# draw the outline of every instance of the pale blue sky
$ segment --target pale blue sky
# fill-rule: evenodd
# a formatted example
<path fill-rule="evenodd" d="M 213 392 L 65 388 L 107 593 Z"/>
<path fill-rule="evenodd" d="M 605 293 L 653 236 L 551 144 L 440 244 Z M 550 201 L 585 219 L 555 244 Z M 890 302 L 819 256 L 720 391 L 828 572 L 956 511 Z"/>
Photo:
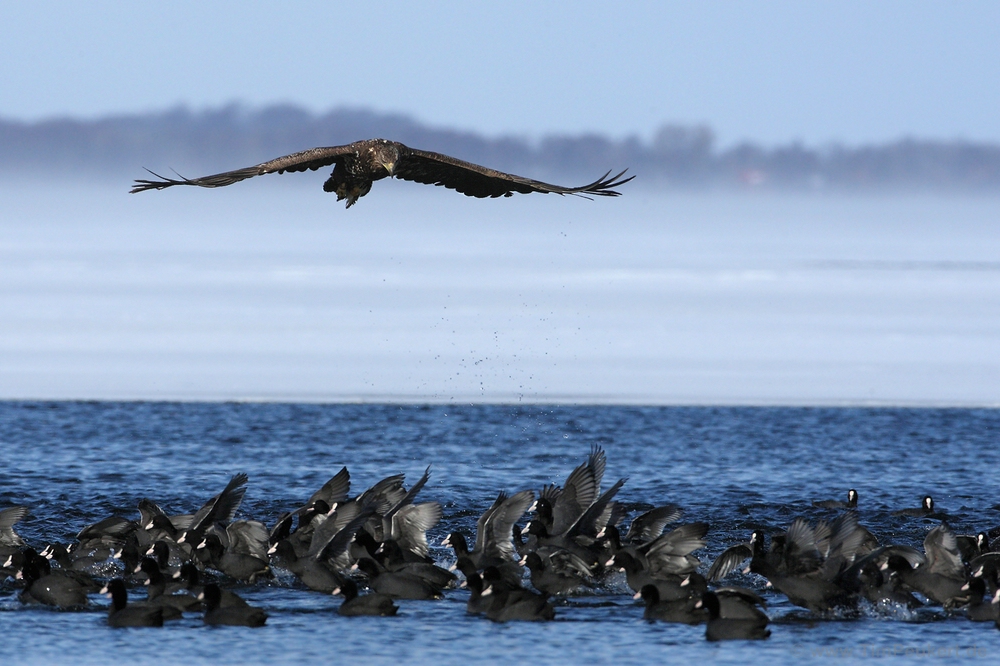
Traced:
<path fill-rule="evenodd" d="M 61 115 L 92 116 L 159 109 L 183 103 L 197 110 L 239 100 L 255 105 L 291 101 L 317 111 L 343 105 L 410 114 L 425 122 L 494 134 L 509 133 L 531 136 L 552 132 L 650 135 L 662 122 L 709 123 L 725 144 L 747 138 L 771 144 L 799 139 L 813 145 L 835 140 L 852 144 L 911 136 L 1000 141 L 1000 2 L 712 2 L 352 2 L 62 2 L 40 0 L 5 5 L 0 31 L 0 117 L 32 120 Z"/>

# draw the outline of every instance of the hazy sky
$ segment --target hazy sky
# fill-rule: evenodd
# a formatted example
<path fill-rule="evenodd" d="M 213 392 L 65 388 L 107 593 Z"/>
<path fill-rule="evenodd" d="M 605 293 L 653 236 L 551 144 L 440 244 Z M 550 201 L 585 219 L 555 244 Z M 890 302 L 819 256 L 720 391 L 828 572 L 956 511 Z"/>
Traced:
<path fill-rule="evenodd" d="M 212 2 L 177 0 L 168 3 L 35 1 L 5 5 L 0 31 L 0 117 L 31 120 L 60 115 L 87 116 L 153 110 L 184 103 L 197 110 L 237 100 L 255 104 L 290 101 L 317 111 L 343 105 L 410 114 L 423 121 L 494 134 L 597 131 L 615 136 L 650 135 L 662 122 L 710 123 L 724 145 L 744 138 L 773 143 L 800 139 L 807 143 L 884 141 L 906 136 L 1000 141 L 1000 2 L 837 1 L 833 2 L 439 2 Z"/>

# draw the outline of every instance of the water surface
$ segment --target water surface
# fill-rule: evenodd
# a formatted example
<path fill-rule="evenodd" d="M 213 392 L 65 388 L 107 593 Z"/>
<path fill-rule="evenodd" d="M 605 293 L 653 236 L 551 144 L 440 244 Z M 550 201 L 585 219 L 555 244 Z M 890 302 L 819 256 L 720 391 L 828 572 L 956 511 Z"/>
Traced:
<path fill-rule="evenodd" d="M 860 492 L 860 522 L 884 540 L 918 546 L 935 521 L 890 516 L 892 510 L 917 505 L 924 494 L 932 494 L 957 533 L 974 533 L 1000 524 L 1000 486 L 992 472 L 1000 463 L 1000 411 L 987 409 L 686 407 L 218 403 L 0 402 L 0 506 L 27 504 L 33 512 L 17 529 L 32 544 L 71 539 L 80 528 L 111 513 L 135 517 L 137 500 L 149 496 L 170 512 L 190 512 L 222 488 L 234 472 L 247 471 L 251 482 L 239 515 L 272 524 L 278 513 L 298 505 L 345 464 L 350 469 L 355 493 L 388 474 L 403 472 L 412 483 L 429 464 L 433 475 L 419 498 L 442 502 L 445 517 L 430 535 L 437 544 L 452 528 L 473 532 L 475 520 L 501 489 L 513 491 L 561 482 L 596 444 L 608 452 L 604 486 L 629 477 L 618 498 L 635 511 L 671 501 L 685 508 L 684 521 L 705 520 L 712 526 L 702 558 L 706 563 L 728 545 L 745 540 L 752 528 L 783 529 L 799 514 L 814 520 L 834 515 L 811 507 L 811 500 L 843 497 L 851 486 Z M 68 653 L 78 663 L 146 661 L 152 657 L 194 663 L 291 663 L 363 660 L 368 663 L 469 664 L 504 660 L 545 664 L 577 660 L 598 663 L 660 663 L 666 660 L 788 663 L 875 658 L 881 663 L 912 663 L 913 657 L 982 659 L 1000 649 L 1000 631 L 933 608 L 834 620 L 817 618 L 763 588 L 760 578 L 736 576 L 732 582 L 756 587 L 769 599 L 772 639 L 758 643 L 707 644 L 701 628 L 646 623 L 621 579 L 596 594 L 561 603 L 553 624 L 499 626 L 465 614 L 465 592 L 453 591 L 441 602 L 401 602 L 401 618 L 349 620 L 333 614 L 339 600 L 300 589 L 289 575 L 280 573 L 275 581 L 240 590 L 271 616 L 265 629 L 206 629 L 195 616 L 157 630 L 111 630 L 104 625 L 103 599 L 93 597 L 94 611 L 75 613 L 23 608 L 6 586 L 0 597 L 5 663 L 64 662 Z M 450 551 L 434 548 L 435 558 L 448 563 Z"/>

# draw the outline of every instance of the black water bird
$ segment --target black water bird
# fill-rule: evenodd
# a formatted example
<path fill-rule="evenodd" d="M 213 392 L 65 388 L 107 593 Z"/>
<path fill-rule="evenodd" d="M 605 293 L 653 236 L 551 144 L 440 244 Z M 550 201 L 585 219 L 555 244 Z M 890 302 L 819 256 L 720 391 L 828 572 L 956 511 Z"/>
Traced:
<path fill-rule="evenodd" d="M 761 623 L 767 623 L 769 619 L 762 609 L 766 607 L 766 602 L 761 596 L 752 590 L 740 587 L 723 587 L 714 590 L 720 604 L 720 617 L 725 619 L 744 620 L 751 620 Z M 705 595 L 703 590 L 701 596 Z"/>
<path fill-rule="evenodd" d="M 526 512 L 534 500 L 534 491 L 524 490 L 509 496 L 503 491 L 499 492 L 493 503 L 478 519 L 474 547 L 471 551 L 464 535 L 456 531 L 449 534 L 441 544 L 452 548 L 457 559 L 456 567 L 465 573 L 468 568 L 463 565 L 467 562 L 473 571 L 481 571 L 490 566 L 496 566 L 510 581 L 520 581 L 522 569 L 515 559 L 515 550 L 513 540 L 513 526 Z"/>
<path fill-rule="evenodd" d="M 352 579 L 345 578 L 341 586 L 333 590 L 333 594 L 343 594 L 345 600 L 338 609 L 338 614 L 349 617 L 362 616 L 395 616 L 400 608 L 395 604 L 391 596 L 375 592 L 360 596 L 356 585 Z"/>
<path fill-rule="evenodd" d="M 488 619 L 500 623 L 511 621 L 546 621 L 554 619 L 555 611 L 546 594 L 539 594 L 523 588 L 519 585 L 510 585 L 503 578 L 501 573 L 494 567 L 487 567 L 483 574 L 483 589 L 480 595 L 481 599 L 485 599 L 486 607 L 485 614 Z"/>
<path fill-rule="evenodd" d="M 620 547 L 612 558 L 604 564 L 608 567 L 614 567 L 624 572 L 629 587 L 638 593 L 647 584 L 656 585 L 662 600 L 671 601 L 689 597 L 706 589 L 704 578 L 696 572 L 701 562 L 692 553 L 706 545 L 704 538 L 709 528 L 708 523 L 692 523 L 683 525 L 644 544 Z"/>
<path fill-rule="evenodd" d="M 568 532 L 580 519 L 587 510 L 598 498 L 606 466 L 606 454 L 600 446 L 593 446 L 587 460 L 572 471 L 562 487 L 550 485 L 543 488 L 535 505 L 527 510 L 536 512 L 534 521 L 538 521 L 549 535 L 562 535 Z"/>
<path fill-rule="evenodd" d="M 577 558 L 570 553 L 564 551 L 553 553 L 549 558 L 545 559 L 537 552 L 530 553 L 520 562 L 529 569 L 532 586 L 538 591 L 552 596 L 569 595 L 577 591 L 584 586 L 592 587 L 586 568 L 586 563 L 572 564 L 567 563 Z M 581 572 L 581 564 L 584 568 Z"/>
<path fill-rule="evenodd" d="M 393 511 L 384 518 L 383 540 L 382 549 L 389 544 L 395 545 L 394 555 L 398 561 L 416 564 L 432 564 L 433 560 L 429 555 L 429 545 L 427 541 L 426 533 L 437 525 L 442 515 L 441 505 L 437 501 L 418 504 L 410 504 Z"/>
<path fill-rule="evenodd" d="M 702 606 L 700 599 L 688 597 L 672 600 L 661 600 L 658 588 L 654 585 L 646 584 L 633 597 L 637 599 L 641 598 L 645 605 L 643 619 L 695 625 L 707 621 L 708 613 Z"/>
<path fill-rule="evenodd" d="M 166 539 L 158 539 L 151 544 L 147 549 L 145 555 L 154 559 L 164 575 L 173 576 L 174 570 L 170 565 L 171 560 L 181 563 L 190 561 L 190 548 L 185 548 L 185 544 L 178 544 L 174 541 Z"/>
<path fill-rule="evenodd" d="M 880 555 L 876 553 L 876 557 L 859 560 L 838 580 L 845 588 L 862 596 L 874 605 L 897 605 L 912 609 L 923 605 L 902 582 L 899 578 L 882 569 L 881 565 L 890 555 L 880 561 Z M 891 552 L 886 548 L 886 553 Z"/>
<path fill-rule="evenodd" d="M 169 516 L 154 501 L 144 498 L 138 502 L 138 509 L 140 514 L 139 527 L 136 533 L 141 545 L 145 545 L 160 540 L 165 540 L 172 544 L 176 544 L 183 532 L 191 527 L 194 514 L 186 514 Z M 190 545 L 185 550 L 190 555 Z"/>
<path fill-rule="evenodd" d="M 246 485 L 249 479 L 245 473 L 238 473 L 232 477 L 225 487 L 220 493 L 209 500 L 192 516 L 188 528 L 177 538 L 178 543 L 189 543 L 193 547 L 197 547 L 206 534 L 211 530 L 216 530 L 218 525 L 224 527 L 230 523 L 243 500 L 246 492 Z"/>
<path fill-rule="evenodd" d="M 724 578 L 737 569 L 741 563 L 757 555 L 762 557 L 765 547 L 765 533 L 761 530 L 754 530 L 751 534 L 748 542 L 737 544 L 726 548 L 713 562 L 706 576 L 709 581 L 714 583 Z"/>
<path fill-rule="evenodd" d="M 858 494 L 856 490 L 852 488 L 848 492 L 846 501 L 836 500 L 825 500 L 815 501 L 812 503 L 814 507 L 828 509 L 853 509 L 857 508 L 858 502 Z"/>
<path fill-rule="evenodd" d="M 221 591 L 218 585 L 214 583 L 208 583 L 204 588 L 200 596 L 205 606 L 204 623 L 208 625 L 220 625 L 237 626 L 260 627 L 265 625 L 268 615 L 263 609 L 251 606 L 221 606 Z"/>
<path fill-rule="evenodd" d="M 201 603 L 196 597 L 188 593 L 173 594 L 179 590 L 187 590 L 181 582 L 172 579 L 168 581 L 164 576 L 155 560 L 146 556 L 140 563 L 139 569 L 147 576 L 145 583 L 147 591 L 146 604 L 173 608 L 183 613 L 200 609 Z M 165 613 L 170 613 L 166 609 Z"/>
<path fill-rule="evenodd" d="M 975 535 L 956 535 L 957 544 L 963 562 L 970 563 L 974 560 L 982 555 L 993 551 L 989 538 L 986 532 L 979 532 Z"/>
<path fill-rule="evenodd" d="M 196 598 L 203 592 L 204 588 L 201 582 L 201 576 L 198 569 L 193 563 L 187 562 L 181 566 L 180 570 L 174 573 L 173 578 L 187 590 L 189 594 Z M 220 588 L 220 607 L 239 606 L 248 606 L 247 602 L 241 597 L 231 590 Z"/>
<path fill-rule="evenodd" d="M 722 616 L 720 600 L 716 592 L 705 592 L 700 601 L 700 606 L 707 609 L 708 615 L 705 636 L 708 641 L 735 640 L 758 640 L 768 638 L 771 633 L 767 626 L 768 622 L 766 617 L 753 619 L 729 618 Z"/>
<path fill-rule="evenodd" d="M 315 524 L 314 519 L 318 516 L 324 516 L 349 498 L 351 483 L 349 470 L 345 466 L 309 497 L 305 504 L 294 510 L 281 515 L 269 534 L 269 543 L 273 545 L 283 539 L 292 537 L 292 545 L 300 556 L 308 550 Z M 293 521 L 297 517 L 298 523 L 294 530 L 292 529 Z"/>
<path fill-rule="evenodd" d="M 608 566 L 615 566 L 625 573 L 628 586 L 634 591 L 639 592 L 645 585 L 652 585 L 657 588 L 659 599 L 666 601 L 675 601 L 699 595 L 708 588 L 705 579 L 696 572 L 690 572 L 682 576 L 663 572 L 652 573 L 636 556 L 629 552 L 619 552 L 612 559 Z"/>
<path fill-rule="evenodd" d="M 467 614 L 482 614 L 486 612 L 490 606 L 493 600 L 490 596 L 484 597 L 482 595 L 484 584 L 481 575 L 477 572 L 473 570 L 466 574 L 466 581 L 462 584 L 469 589 L 470 595 L 467 601 L 466 610 Z"/>
<path fill-rule="evenodd" d="M 124 581 L 119 578 L 111 580 L 100 592 L 110 597 L 112 602 L 109 608 L 107 620 L 108 625 L 116 628 L 125 627 L 162 627 L 164 622 L 163 609 L 157 606 L 128 604 L 128 594 Z"/>
<path fill-rule="evenodd" d="M 95 558 L 88 556 L 78 556 L 74 559 L 64 545 L 58 543 L 47 546 L 39 555 L 58 565 L 57 573 L 72 578 L 88 591 L 96 593 L 102 586 L 95 581 L 93 577 L 88 571 L 97 563 Z"/>
<path fill-rule="evenodd" d="M 969 565 L 970 576 L 982 578 L 986 586 L 987 591 L 991 594 L 1000 589 L 1000 553 L 994 552 L 987 552 L 974 559 Z"/>
<path fill-rule="evenodd" d="M 376 561 L 387 571 L 394 572 L 404 572 L 425 579 L 433 585 L 443 588 L 449 587 L 457 581 L 457 576 L 450 571 L 430 562 L 420 561 L 407 561 L 404 551 L 396 540 L 390 540 L 385 542 L 376 550 L 375 557 Z"/>
<path fill-rule="evenodd" d="M 221 536 L 216 533 L 205 534 L 195 550 L 204 550 L 209 554 L 208 565 L 234 579 L 252 582 L 261 576 L 270 576 L 268 548 L 268 533 L 266 527 L 258 521 L 247 521 L 241 520 L 229 524 Z M 226 543 L 223 543 L 222 536 L 226 537 Z"/>
<path fill-rule="evenodd" d="M 973 577 L 963 586 L 962 591 L 969 595 L 969 603 L 965 610 L 967 616 L 970 620 L 978 622 L 989 621 L 995 622 L 1000 620 L 1000 591 L 985 601 L 986 586 L 982 578 Z"/>
<path fill-rule="evenodd" d="M 911 517 L 925 517 L 930 516 L 936 513 L 933 497 L 927 495 L 922 498 L 920 508 L 905 508 L 892 512 L 892 516 Z"/>
<path fill-rule="evenodd" d="M 706 546 L 705 538 L 710 526 L 702 521 L 680 526 L 669 532 L 661 535 L 655 539 L 634 549 L 634 556 L 648 573 L 656 578 L 668 575 L 677 575 L 682 576 L 696 571 L 702 562 L 692 553 Z"/>
<path fill-rule="evenodd" d="M 353 502 L 334 506 L 312 532 L 308 550 L 300 555 L 296 551 L 290 539 L 282 539 L 267 551 L 276 558 L 278 565 L 286 568 L 296 575 L 302 583 L 312 590 L 328 593 L 343 586 L 343 577 L 338 572 L 337 562 L 347 551 L 356 534 L 369 534 L 361 528 L 375 512 L 371 502 L 361 505 Z"/>
<path fill-rule="evenodd" d="M 600 491 L 600 480 L 603 473 L 603 451 L 595 449 L 591 456 L 591 460 L 577 468 L 568 480 L 565 488 L 555 495 L 551 486 L 542 491 L 546 496 L 539 500 L 538 517 L 527 525 L 527 534 L 533 538 L 533 545 L 529 542 L 528 548 L 538 551 L 548 550 L 550 560 L 556 551 L 567 551 L 576 560 L 582 563 L 584 576 L 598 573 L 604 565 L 608 544 L 598 535 L 605 535 L 615 512 L 611 501 L 627 480 L 621 479 L 599 496 L 591 499 L 592 495 Z M 596 453 L 601 457 L 600 474 L 589 474 Z M 544 508 L 553 497 L 551 521 L 547 520 Z M 579 486 L 575 477 L 581 470 L 586 475 L 580 479 L 585 485 Z M 560 508 L 567 510 L 564 515 Z M 572 520 L 567 526 L 567 518 Z"/>
<path fill-rule="evenodd" d="M 942 523 L 929 531 L 924 540 L 924 562 L 914 567 L 911 561 L 899 554 L 892 554 L 882 566 L 882 570 L 892 572 L 909 588 L 923 595 L 932 601 L 947 608 L 964 605 L 968 600 L 968 591 L 963 589 L 967 581 L 967 577 L 954 534 L 946 524 Z"/>
<path fill-rule="evenodd" d="M 860 529 L 855 512 L 849 511 L 829 524 L 822 521 L 814 528 L 803 518 L 796 518 L 784 534 L 773 538 L 770 550 L 766 553 L 756 549 L 750 564 L 750 570 L 767 578 L 776 590 L 786 595 L 793 604 L 815 611 L 825 611 L 838 606 L 853 606 L 857 596 L 840 582 L 841 575 L 854 564 L 855 555 L 864 540 L 866 531 Z"/>
<path fill-rule="evenodd" d="M 52 572 L 48 560 L 30 548 L 24 549 L 21 568 L 17 576 L 24 581 L 24 586 L 19 595 L 20 602 L 27 604 L 38 604 L 58 607 L 64 609 L 85 607 L 88 602 L 87 595 L 88 587 L 82 584 L 74 577 L 59 571 Z"/>
<path fill-rule="evenodd" d="M 88 553 L 97 558 L 102 560 L 112 556 L 112 552 L 119 550 L 128 542 L 130 538 L 134 541 L 135 532 L 139 528 L 138 523 L 120 516 L 110 516 L 83 528 L 76 536 L 77 543 L 74 549 L 80 553 Z"/>
<path fill-rule="evenodd" d="M 628 544 L 640 544 L 649 542 L 661 535 L 666 525 L 675 522 L 681 518 L 682 510 L 673 503 L 653 508 L 638 516 L 632 520 L 626 533 L 621 542 Z"/>
<path fill-rule="evenodd" d="M 338 201 L 346 199 L 348 208 L 371 190 L 373 182 L 389 177 L 426 184 L 439 185 L 476 198 L 510 196 L 514 193 L 548 193 L 577 195 L 619 196 L 614 189 L 635 177 L 623 178 L 625 170 L 612 177 L 610 171 L 594 182 L 579 187 L 564 187 L 502 172 L 438 153 L 410 148 L 400 143 L 383 139 L 369 139 L 341 146 L 315 148 L 280 157 L 254 166 L 193 179 L 171 179 L 149 172 L 159 180 L 137 179 L 131 192 L 135 193 L 153 189 L 162 189 L 177 185 L 188 185 L 211 188 L 226 186 L 253 177 L 271 173 L 298 172 L 334 166 L 333 172 L 324 184 L 323 191 L 336 193 Z"/>
<path fill-rule="evenodd" d="M 322 559 L 310 557 L 305 553 L 301 558 L 297 555 L 291 541 L 283 540 L 272 546 L 269 552 L 278 566 L 292 572 L 307 588 L 316 591 L 330 593 L 335 589 L 339 589 L 343 581 L 342 577 Z"/>
<path fill-rule="evenodd" d="M 388 595 L 396 599 L 422 600 L 443 599 L 442 588 L 431 583 L 425 579 L 415 575 L 404 572 L 382 572 L 374 560 L 363 558 L 357 562 L 356 567 L 368 577 L 369 586 L 376 592 Z"/>

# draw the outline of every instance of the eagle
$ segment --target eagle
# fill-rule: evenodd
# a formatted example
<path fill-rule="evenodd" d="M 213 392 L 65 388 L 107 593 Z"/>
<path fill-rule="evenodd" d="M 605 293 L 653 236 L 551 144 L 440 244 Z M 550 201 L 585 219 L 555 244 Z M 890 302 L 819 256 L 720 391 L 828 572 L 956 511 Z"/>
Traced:
<path fill-rule="evenodd" d="M 480 198 L 508 197 L 515 193 L 553 193 L 561 195 L 593 196 L 620 196 L 615 188 L 632 180 L 634 175 L 624 179 L 625 170 L 611 177 L 611 170 L 592 183 L 577 187 L 564 187 L 502 172 L 442 154 L 411 148 L 401 143 L 382 139 L 370 139 L 339 146 L 313 148 L 277 158 L 254 166 L 192 179 L 181 177 L 177 179 L 166 178 L 147 169 L 157 180 L 136 179 L 130 193 L 164 189 L 178 184 L 211 188 L 226 186 L 253 177 L 271 173 L 300 172 L 334 166 L 332 173 L 323 186 L 324 191 L 337 193 L 337 201 L 346 199 L 348 209 L 370 191 L 374 181 L 388 177 L 445 187 L 469 196 Z"/>

